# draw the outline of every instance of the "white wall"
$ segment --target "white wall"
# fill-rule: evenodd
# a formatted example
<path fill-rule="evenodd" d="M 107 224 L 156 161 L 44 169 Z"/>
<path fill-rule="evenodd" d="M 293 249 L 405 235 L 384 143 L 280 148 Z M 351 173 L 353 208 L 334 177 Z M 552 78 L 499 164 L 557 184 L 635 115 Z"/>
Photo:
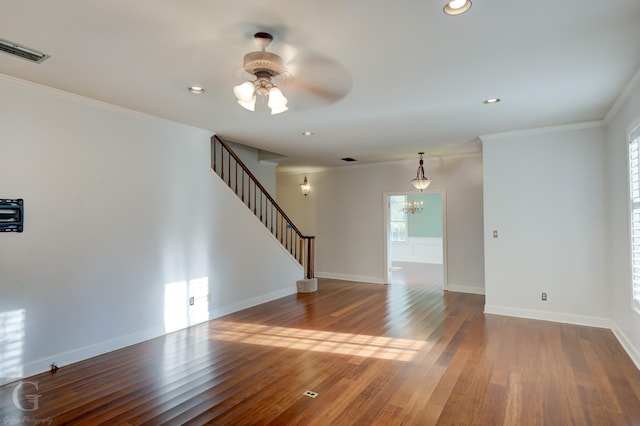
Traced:
<path fill-rule="evenodd" d="M 305 176 L 301 174 L 277 174 L 277 200 L 294 222 L 300 225 L 302 232 L 316 235 L 316 275 L 376 283 L 384 282 L 384 246 L 385 242 L 384 205 L 383 201 L 384 193 L 403 192 L 412 189 L 409 180 L 414 177 L 418 163 L 417 157 L 415 161 L 404 161 L 376 164 L 354 165 L 308 174 L 312 187 L 311 192 L 306 198 L 300 193 L 299 184 Z M 484 278 L 482 193 L 482 154 L 478 153 L 464 156 L 425 159 L 425 172 L 433 182 L 429 189 L 433 191 L 446 191 L 447 212 L 446 223 L 448 282 L 449 290 L 483 292 Z"/>
<path fill-rule="evenodd" d="M 258 150 L 244 145 L 228 141 L 221 137 L 237 155 L 245 165 L 271 196 L 275 198 L 276 190 L 276 173 L 277 163 L 259 160 L 259 154 Z"/>
<path fill-rule="evenodd" d="M 627 132 L 635 125 L 640 123 L 640 74 L 639 72 L 629 86 L 628 90 L 616 106 L 606 135 L 607 145 L 607 164 L 608 182 L 606 203 L 608 212 L 610 266 L 609 291 L 611 299 L 611 314 L 613 321 L 613 329 L 617 336 L 634 360 L 636 364 L 640 369 L 640 315 L 631 308 L 631 296 L 630 255 L 627 172 L 627 159 L 628 139 Z"/>
<path fill-rule="evenodd" d="M 302 269 L 210 169 L 210 133 L 5 77 L 0 76 L 0 155 L 0 198 L 25 198 L 24 233 L 0 233 L 0 376 L 25 376 L 48 369 L 49 363 L 65 364 L 163 334 L 167 312 L 178 313 L 171 323 L 183 326 L 295 292 L 295 281 L 303 277 Z M 188 308 L 188 288 L 205 283 L 204 292 L 196 293 L 197 304 Z M 165 300 L 165 289 L 172 288 L 185 297 Z"/>
<path fill-rule="evenodd" d="M 278 204 L 299 230 L 306 236 L 316 235 L 317 193 L 315 178 L 315 174 L 286 174 L 276 171 L 276 200 Z M 303 195 L 299 186 L 303 182 L 306 175 L 311 185 L 310 193 L 306 196 Z"/>
<path fill-rule="evenodd" d="M 607 230 L 606 213 L 608 198 L 606 192 L 606 176 L 603 158 L 605 154 L 605 128 L 601 126 L 585 125 L 483 138 L 484 166 L 485 276 L 486 312 L 562 321 L 589 325 L 608 326 L 610 315 L 610 292 L 607 285 Z M 541 292 L 546 292 L 549 298 L 546 302 L 541 301 Z M 498 239 L 492 237 L 492 230 L 498 230 Z"/>

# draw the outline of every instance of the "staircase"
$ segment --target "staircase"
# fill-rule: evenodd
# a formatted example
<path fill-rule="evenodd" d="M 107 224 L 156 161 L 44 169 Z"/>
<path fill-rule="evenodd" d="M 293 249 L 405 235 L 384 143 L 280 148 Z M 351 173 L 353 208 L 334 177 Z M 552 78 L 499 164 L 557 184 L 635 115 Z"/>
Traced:
<path fill-rule="evenodd" d="M 314 250 L 315 236 L 304 236 L 293 223 L 246 166 L 222 139 L 215 135 L 211 139 L 211 166 L 213 170 L 235 193 L 242 201 L 256 216 L 294 258 L 303 266 L 306 279 L 310 280 L 314 278 Z"/>

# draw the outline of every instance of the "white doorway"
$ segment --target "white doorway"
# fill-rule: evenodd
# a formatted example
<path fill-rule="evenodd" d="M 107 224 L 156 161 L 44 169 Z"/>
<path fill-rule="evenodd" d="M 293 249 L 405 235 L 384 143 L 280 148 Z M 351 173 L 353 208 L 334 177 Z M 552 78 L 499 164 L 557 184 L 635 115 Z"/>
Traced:
<path fill-rule="evenodd" d="M 402 193 L 384 193 L 385 229 L 385 283 L 394 284 L 422 283 L 443 289 L 447 289 L 446 264 L 445 199 L 444 192 L 431 192 L 425 193 L 406 192 Z"/>

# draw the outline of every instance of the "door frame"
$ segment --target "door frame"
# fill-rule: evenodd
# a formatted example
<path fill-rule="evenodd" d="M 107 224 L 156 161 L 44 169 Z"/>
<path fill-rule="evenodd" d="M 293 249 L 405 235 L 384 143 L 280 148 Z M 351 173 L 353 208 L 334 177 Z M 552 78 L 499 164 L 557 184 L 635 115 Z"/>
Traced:
<path fill-rule="evenodd" d="M 445 190 L 428 190 L 417 194 L 416 191 L 400 191 L 384 192 L 382 197 L 383 205 L 383 231 L 382 229 L 384 244 L 384 262 L 383 283 L 389 284 L 389 274 L 392 263 L 391 254 L 391 243 L 390 220 L 389 214 L 390 206 L 390 196 L 402 195 L 439 194 L 442 199 L 442 238 L 443 242 L 442 246 L 443 254 L 443 290 L 447 291 L 448 285 L 447 232 L 446 220 L 447 216 L 446 211 L 447 207 Z"/>

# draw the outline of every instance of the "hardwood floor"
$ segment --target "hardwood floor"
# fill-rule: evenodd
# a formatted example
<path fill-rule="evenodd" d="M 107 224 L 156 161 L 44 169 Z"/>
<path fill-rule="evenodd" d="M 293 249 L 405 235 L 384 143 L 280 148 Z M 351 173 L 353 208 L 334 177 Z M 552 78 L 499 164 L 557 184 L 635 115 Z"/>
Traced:
<path fill-rule="evenodd" d="M 389 278 L 389 282 L 393 284 L 414 284 L 433 287 L 442 289 L 444 282 L 444 266 L 441 264 L 436 264 L 407 262 L 393 261 L 391 271 Z"/>
<path fill-rule="evenodd" d="M 417 282 L 385 286 L 320 279 L 318 293 L 290 296 L 159 338 L 62 368 L 57 373 L 38 375 L 27 380 L 38 384 L 38 410 L 21 412 L 11 400 L 16 383 L 0 388 L 0 421 L 4 424 L 158 424 L 391 425 L 538 425 L 640 425 L 640 374 L 609 330 L 483 314 L 483 296 L 443 292 L 436 287 Z M 24 384 L 21 394 L 34 394 L 34 387 Z M 303 395 L 307 389 L 318 393 L 316 399 Z M 22 400 L 23 407 L 33 407 L 33 401 Z"/>

